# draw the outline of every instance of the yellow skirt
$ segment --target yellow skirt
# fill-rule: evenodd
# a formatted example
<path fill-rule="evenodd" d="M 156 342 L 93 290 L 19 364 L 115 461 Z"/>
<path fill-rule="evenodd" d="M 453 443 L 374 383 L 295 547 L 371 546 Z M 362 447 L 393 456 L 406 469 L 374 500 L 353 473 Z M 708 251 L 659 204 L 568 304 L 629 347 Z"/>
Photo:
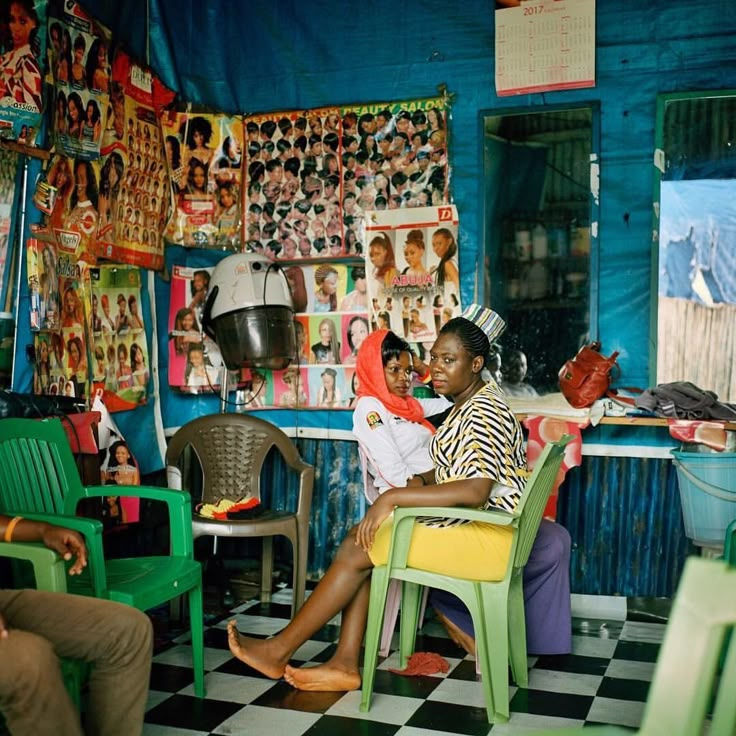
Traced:
<path fill-rule="evenodd" d="M 445 528 L 435 528 L 415 523 L 408 558 L 409 567 L 449 576 L 481 581 L 495 581 L 503 578 L 506 570 L 511 547 L 513 530 L 507 527 L 472 522 L 467 524 Z M 389 517 L 379 526 L 369 557 L 375 566 L 386 565 L 394 518 Z"/>

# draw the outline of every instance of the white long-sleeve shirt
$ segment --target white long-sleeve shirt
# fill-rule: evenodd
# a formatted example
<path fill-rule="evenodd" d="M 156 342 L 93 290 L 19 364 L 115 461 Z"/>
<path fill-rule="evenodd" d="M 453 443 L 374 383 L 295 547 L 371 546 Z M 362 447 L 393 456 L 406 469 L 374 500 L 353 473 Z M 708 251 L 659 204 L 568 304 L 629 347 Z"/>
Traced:
<path fill-rule="evenodd" d="M 432 469 L 433 464 L 429 456 L 428 446 L 432 434 L 428 428 L 421 424 L 407 420 L 388 411 L 381 401 L 373 397 L 361 397 L 355 405 L 353 417 L 353 432 L 367 458 L 368 471 L 373 477 L 376 490 L 380 493 L 391 487 L 403 487 L 410 476 Z M 451 407 L 452 403 L 444 398 L 418 399 L 423 408 L 425 417 L 441 413 Z"/>

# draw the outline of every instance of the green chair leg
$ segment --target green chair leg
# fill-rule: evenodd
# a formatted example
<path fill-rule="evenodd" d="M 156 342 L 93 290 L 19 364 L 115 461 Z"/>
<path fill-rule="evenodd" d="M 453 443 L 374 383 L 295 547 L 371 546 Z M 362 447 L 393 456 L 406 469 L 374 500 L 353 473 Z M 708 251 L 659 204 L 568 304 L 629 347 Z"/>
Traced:
<path fill-rule="evenodd" d="M 404 580 L 401 601 L 400 637 L 400 666 L 403 670 L 407 665 L 409 657 L 414 653 L 422 597 L 423 586 Z"/>
<path fill-rule="evenodd" d="M 360 712 L 368 712 L 370 708 L 378 655 L 378 649 L 382 630 L 385 604 L 388 591 L 389 580 L 386 566 L 381 566 L 373 569 L 371 577 L 369 609 L 365 637 L 361 700 L 359 708 Z"/>
<path fill-rule="evenodd" d="M 200 698 L 205 698 L 204 667 L 204 644 L 203 639 L 204 627 L 203 595 L 201 581 L 200 585 L 190 590 L 188 596 L 191 633 L 192 655 L 194 671 L 194 687 L 195 695 Z"/>
<path fill-rule="evenodd" d="M 508 620 L 509 630 L 508 634 L 509 644 L 509 656 L 513 680 L 519 687 L 528 688 L 528 672 L 525 615 L 521 576 L 517 576 L 511 583 L 509 591 Z"/>

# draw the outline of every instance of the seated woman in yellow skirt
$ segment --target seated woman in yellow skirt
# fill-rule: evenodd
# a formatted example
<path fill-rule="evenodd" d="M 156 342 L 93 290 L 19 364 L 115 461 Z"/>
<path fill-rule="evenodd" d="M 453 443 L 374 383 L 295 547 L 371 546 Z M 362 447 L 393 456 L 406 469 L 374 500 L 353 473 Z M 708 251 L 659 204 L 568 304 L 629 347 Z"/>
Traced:
<path fill-rule="evenodd" d="M 455 407 L 433 438 L 429 449 L 435 470 L 410 477 L 405 487 L 392 487 L 379 496 L 358 525 L 349 532 L 322 580 L 288 626 L 269 640 L 253 639 L 240 635 L 233 620 L 228 626 L 229 644 L 233 655 L 272 679 L 283 677 L 296 688 L 307 690 L 340 691 L 360 688 L 359 655 L 366 624 L 371 568 L 386 562 L 394 507 L 416 506 L 455 506 L 515 509 L 527 476 L 521 428 L 494 382 L 486 384 L 480 375 L 489 357 L 490 345 L 505 327 L 503 321 L 491 310 L 474 304 L 443 327 L 431 351 L 430 369 L 435 392 L 453 399 Z M 409 557 L 410 564 L 441 573 L 485 580 L 501 579 L 505 570 L 511 543 L 509 528 L 436 518 L 424 520 L 415 530 Z M 411 391 L 412 358 L 408 351 L 380 366 L 370 349 L 381 334 L 367 338 L 358 354 L 359 391 L 365 390 L 360 371 L 371 370 L 363 359 L 364 348 L 371 365 L 382 367 L 386 385 L 392 394 L 403 399 L 406 412 L 417 411 Z M 334 657 L 320 666 L 300 669 L 289 666 L 289 658 L 310 637 L 342 610 L 342 627 Z"/>

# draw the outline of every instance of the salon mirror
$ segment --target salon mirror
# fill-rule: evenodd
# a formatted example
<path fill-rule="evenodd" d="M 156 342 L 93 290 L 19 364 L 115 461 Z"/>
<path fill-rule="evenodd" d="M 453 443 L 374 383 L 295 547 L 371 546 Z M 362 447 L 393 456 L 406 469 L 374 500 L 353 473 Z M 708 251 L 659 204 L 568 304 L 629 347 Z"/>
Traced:
<path fill-rule="evenodd" d="M 478 291 L 486 294 L 486 302 L 507 319 L 507 330 L 501 341 L 501 370 L 504 374 L 504 355 L 517 359 L 519 350 L 525 354 L 528 367 L 526 382 L 542 394 L 558 391 L 558 369 L 588 340 L 597 323 L 596 304 L 597 242 L 596 233 L 598 198 L 597 109 L 590 106 L 558 108 L 546 105 L 542 111 L 481 112 L 484 135 L 484 168 L 485 284 L 478 284 Z"/>
<path fill-rule="evenodd" d="M 686 380 L 716 393 L 722 401 L 736 402 L 736 90 L 706 93 L 668 94 L 658 96 L 655 165 L 655 216 L 653 258 L 657 298 L 654 302 L 652 334 L 657 336 L 650 374 L 659 383 Z"/>

